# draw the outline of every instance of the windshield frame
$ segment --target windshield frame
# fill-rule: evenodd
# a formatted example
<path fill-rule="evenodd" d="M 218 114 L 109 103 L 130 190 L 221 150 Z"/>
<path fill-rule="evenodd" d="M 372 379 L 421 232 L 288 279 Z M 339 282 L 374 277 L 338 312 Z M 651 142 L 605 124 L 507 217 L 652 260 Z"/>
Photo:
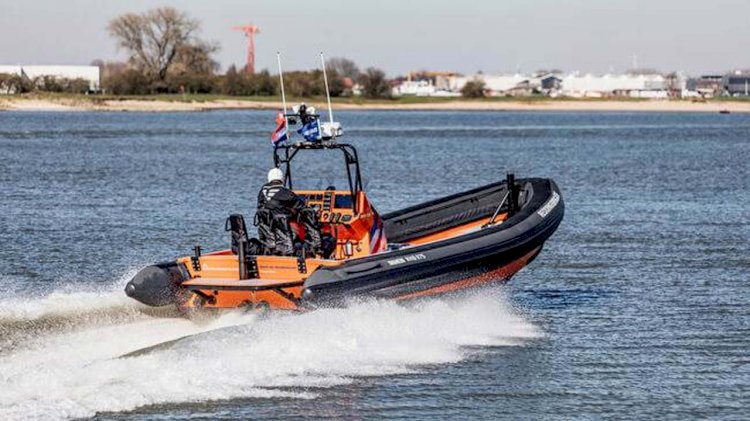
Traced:
<path fill-rule="evenodd" d="M 292 161 L 299 151 L 313 151 L 337 149 L 342 151 L 344 159 L 347 175 L 347 179 L 352 197 L 352 210 L 356 213 L 359 197 L 359 192 L 363 191 L 362 180 L 357 151 L 353 145 L 340 143 L 327 142 L 323 143 L 313 142 L 299 142 L 289 145 L 280 145 L 274 149 L 274 164 L 284 172 L 284 185 L 291 190 L 293 190 L 292 168 Z"/>

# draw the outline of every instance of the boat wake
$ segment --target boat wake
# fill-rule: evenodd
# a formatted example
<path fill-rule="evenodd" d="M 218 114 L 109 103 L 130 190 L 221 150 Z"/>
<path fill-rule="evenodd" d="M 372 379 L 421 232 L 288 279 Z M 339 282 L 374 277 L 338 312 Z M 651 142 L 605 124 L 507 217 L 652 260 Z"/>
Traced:
<path fill-rule="evenodd" d="M 179 317 L 174 308 L 156 308 L 144 306 L 126 297 L 122 291 L 122 283 L 129 277 L 125 276 L 114 284 L 107 285 L 95 290 L 78 292 L 57 291 L 43 297 L 33 299 L 25 298 L 11 298 L 0 301 L 0 355 L 24 346 L 25 344 L 41 335 L 81 329 L 90 326 L 104 326 L 132 321 L 149 317 Z"/>
<path fill-rule="evenodd" d="M 323 309 L 303 314 L 273 313 L 265 317 L 234 311 L 199 322 L 183 319 L 167 312 L 156 313 L 123 297 L 120 286 L 107 291 L 83 293 L 58 293 L 37 300 L 0 302 L 0 327 L 5 347 L 0 354 L 0 379 L 5 388 L 0 396 L 0 419 L 54 419 L 84 417 L 103 412 L 131 410 L 144 405 L 255 397 L 315 398 L 326 388 L 350 383 L 361 377 L 403 373 L 426 369 L 425 365 L 457 363 L 481 347 L 517 346 L 541 335 L 538 329 L 510 308 L 500 289 L 486 290 L 449 298 L 424 300 L 406 305 L 388 301 L 373 300 L 354 303 L 345 308 Z"/>

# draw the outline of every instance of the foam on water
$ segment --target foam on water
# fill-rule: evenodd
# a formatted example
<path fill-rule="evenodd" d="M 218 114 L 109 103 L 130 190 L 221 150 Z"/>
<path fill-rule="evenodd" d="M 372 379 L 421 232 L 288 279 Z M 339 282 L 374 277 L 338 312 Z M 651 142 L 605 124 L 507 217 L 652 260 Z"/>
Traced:
<path fill-rule="evenodd" d="M 62 289 L 45 296 L 32 299 L 25 297 L 11 297 L 0 301 L 0 324 L 25 321 L 34 321 L 69 317 L 74 318 L 83 314 L 100 312 L 120 308 L 132 308 L 137 307 L 136 302 L 130 299 L 122 293 L 123 285 L 137 273 L 138 269 L 134 268 L 124 274 L 113 282 L 100 285 L 96 288 L 91 288 L 84 290 L 76 289 L 76 284 L 69 284 L 66 289 Z M 8 284 L 12 285 L 13 281 L 9 279 Z M 3 277 L 0 281 L 6 281 Z"/>
<path fill-rule="evenodd" d="M 69 329 L 47 331 L 28 340 L 25 346 L 0 354 L 0 379 L 5 388 L 0 397 L 0 419 L 51 419 L 90 416 L 98 412 L 131 410 L 143 405 L 252 397 L 286 397 L 294 399 L 314 398 L 328 387 L 350 383 L 358 377 L 387 375 L 412 371 L 428 364 L 442 364 L 459 362 L 470 353 L 469 346 L 513 346 L 540 335 L 539 330 L 510 309 L 501 292 L 483 293 L 438 300 L 427 300 L 407 305 L 386 301 L 364 301 L 339 309 L 324 309 L 302 314 L 274 314 L 261 318 L 252 314 L 230 312 L 201 323 L 173 317 L 165 318 L 141 313 L 136 317 L 122 313 L 102 324 L 81 324 Z M 57 311 L 70 317 L 74 312 L 66 299 L 91 301 L 89 296 L 60 294 L 25 303 L 26 312 L 17 309 L 14 318 L 26 314 L 35 317 Z M 135 357 L 115 358 L 135 350 L 200 332 L 206 332 Z M 122 305 L 113 291 L 102 293 L 93 300 L 116 307 Z M 38 307 L 46 310 L 28 311 Z"/>
<path fill-rule="evenodd" d="M 123 284 L 135 274 L 133 270 L 116 281 L 86 290 L 73 291 L 66 289 L 56 291 L 44 296 L 33 298 L 25 298 L 13 297 L 0 300 L 0 355 L 26 345 L 30 341 L 45 333 L 71 331 L 88 326 L 102 326 L 140 319 L 150 316 L 176 316 L 177 312 L 171 308 L 153 308 L 142 305 L 123 294 Z"/>

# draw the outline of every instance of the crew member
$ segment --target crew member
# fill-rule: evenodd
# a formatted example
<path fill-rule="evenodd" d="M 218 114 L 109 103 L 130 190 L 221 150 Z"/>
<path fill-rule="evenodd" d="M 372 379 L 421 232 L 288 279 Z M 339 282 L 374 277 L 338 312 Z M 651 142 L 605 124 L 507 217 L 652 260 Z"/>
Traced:
<path fill-rule="evenodd" d="M 308 114 L 308 109 L 305 103 L 301 103 L 298 108 L 298 113 L 302 127 L 310 122 L 312 117 Z"/>
<path fill-rule="evenodd" d="M 258 195 L 258 202 L 257 209 L 263 208 L 267 203 L 270 200 L 281 190 L 285 190 L 289 191 L 284 185 L 283 178 L 284 180 L 284 173 L 278 168 L 272 168 L 268 173 L 267 180 L 269 181 L 263 185 Z"/>
<path fill-rule="evenodd" d="M 261 189 L 258 195 L 258 204 L 256 218 L 256 223 L 260 240 L 268 254 L 289 256 L 294 254 L 294 239 L 290 224 L 290 220 L 297 220 L 305 229 L 305 241 L 308 247 L 314 253 L 318 253 L 321 245 L 320 226 L 313 210 L 305 206 L 302 200 L 292 191 L 284 186 L 283 180 L 284 176 L 282 170 L 273 167 L 268 174 L 268 182 Z"/>

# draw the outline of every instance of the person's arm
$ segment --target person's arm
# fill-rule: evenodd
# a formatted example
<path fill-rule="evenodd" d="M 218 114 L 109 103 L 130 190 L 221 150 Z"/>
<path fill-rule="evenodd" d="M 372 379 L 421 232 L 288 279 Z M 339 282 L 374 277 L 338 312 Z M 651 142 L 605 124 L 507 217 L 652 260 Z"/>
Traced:
<path fill-rule="evenodd" d="M 258 194 L 257 203 L 257 209 L 260 209 L 265 206 L 266 203 L 265 196 L 263 193 L 263 189 L 262 187 Z"/>
<path fill-rule="evenodd" d="M 275 194 L 271 200 L 273 202 L 279 206 L 289 210 L 294 210 L 298 208 L 303 203 L 301 198 L 292 191 L 286 188 L 282 188 Z"/>

